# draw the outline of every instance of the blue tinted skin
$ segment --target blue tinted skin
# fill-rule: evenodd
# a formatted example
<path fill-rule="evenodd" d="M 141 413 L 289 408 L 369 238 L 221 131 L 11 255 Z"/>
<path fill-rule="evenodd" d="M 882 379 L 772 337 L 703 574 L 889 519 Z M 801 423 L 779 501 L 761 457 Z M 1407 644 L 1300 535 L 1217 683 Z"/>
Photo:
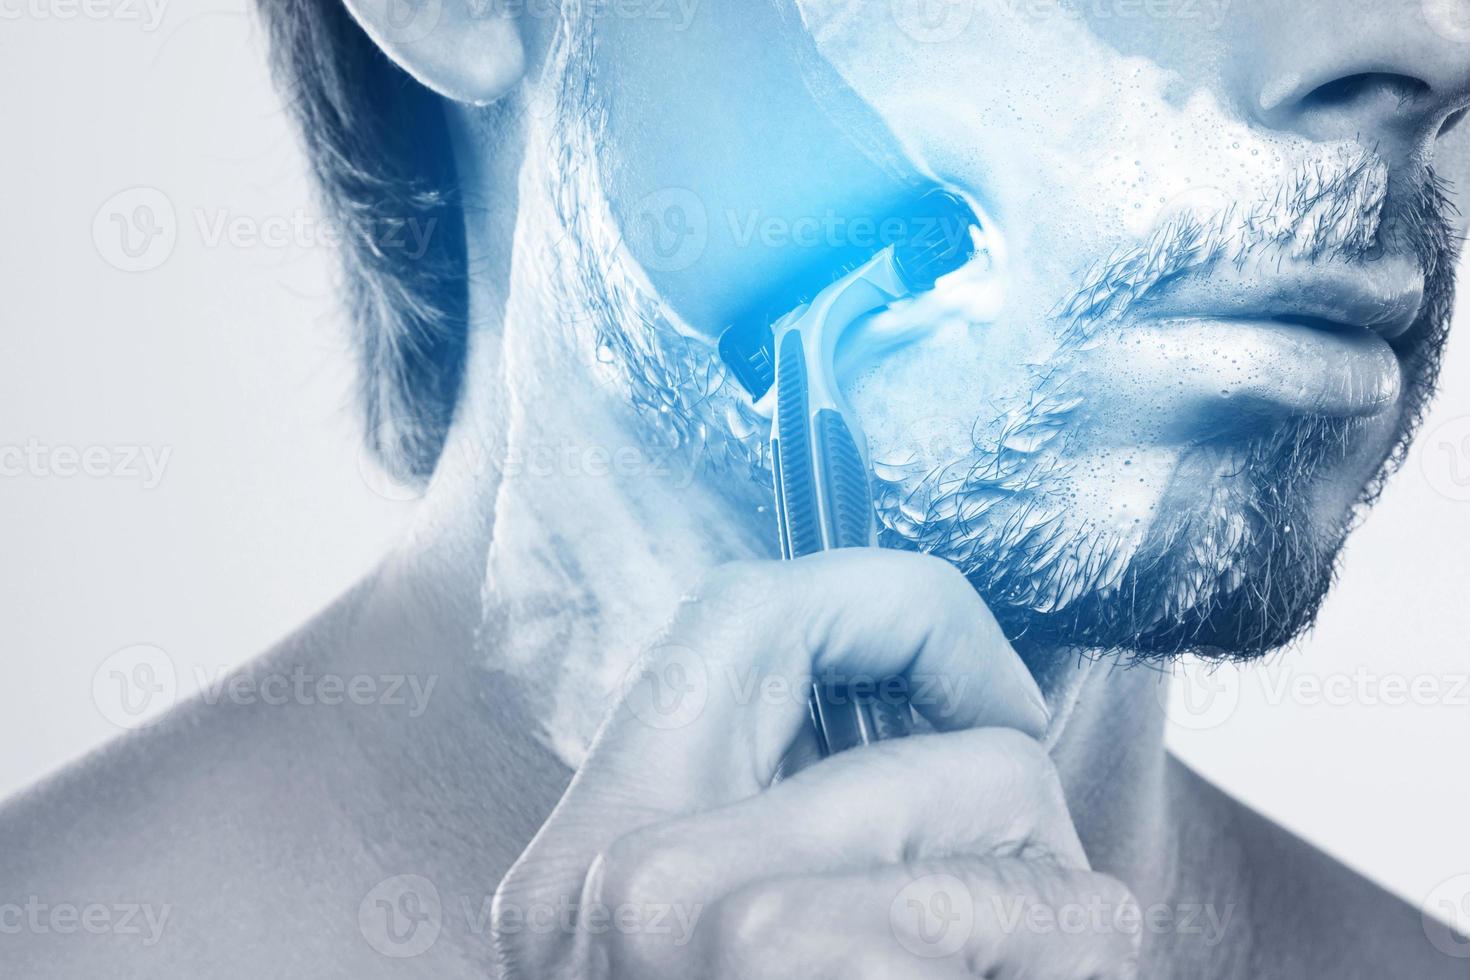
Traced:
<path fill-rule="evenodd" d="M 963 976 L 955 958 L 922 955 L 945 937 L 901 914 L 1007 907 L 1018 897 L 1050 906 L 1165 909 L 1174 925 L 1143 931 L 1141 976 L 1462 976 L 1463 964 L 1432 944 L 1419 913 L 1219 792 L 1167 757 L 1155 674 L 1039 649 L 1022 661 L 974 590 L 936 558 L 860 550 L 778 564 L 762 484 L 661 451 L 614 358 L 599 360 L 587 301 L 560 277 L 569 247 L 549 193 L 572 176 L 557 170 L 540 79 L 555 25 L 529 15 L 519 23 L 531 80 L 501 108 L 450 106 L 469 215 L 474 325 L 463 396 L 442 464 L 412 532 L 359 587 L 252 668 L 350 676 L 414 673 L 439 679 L 420 714 L 370 705 L 192 704 L 0 810 L 0 881 L 53 902 L 150 902 L 174 909 L 160 942 L 143 949 L 126 935 L 7 934 L 4 961 L 21 975 L 284 976 L 494 975 L 497 941 L 521 976 L 812 976 L 846 969 L 855 955 L 882 976 Z M 586 211 L 589 234 L 637 229 L 643 203 L 687 190 L 713 220 L 695 262 L 641 254 L 657 315 L 709 340 L 774 283 L 818 276 L 812 247 L 771 235 L 742 235 L 752 216 L 790 229 L 815 216 L 877 214 L 924 175 L 879 113 L 822 56 L 785 5 L 706 3 L 692 20 L 612 15 L 596 21 L 596 69 L 608 124 L 598 148 L 609 219 Z M 1418 16 L 1419 5 L 1366 0 L 1288 4 L 1260 0 L 1201 17 L 1119 16 L 1092 4 L 1084 25 L 1098 43 L 1172 71 L 1253 129 L 1315 143 L 1358 138 L 1374 144 L 1397 181 L 1409 181 L 1430 155 L 1442 176 L 1460 178 L 1467 163 L 1462 129 L 1438 132 L 1470 87 L 1463 47 Z M 805 723 L 804 674 L 814 669 L 883 675 L 907 669 L 928 686 L 921 710 L 941 733 L 813 767 L 804 779 L 769 788 L 775 764 Z M 962 329 L 896 351 L 855 391 L 881 437 L 885 417 L 927 402 L 930 416 L 975 421 L 974 405 L 952 403 L 976 351 Z M 1115 927 L 1070 932 L 976 930 L 960 937 L 967 964 L 1047 976 L 1128 976 L 1132 944 Z M 972 174 L 969 187 L 1010 243 L 1032 234 L 1071 244 L 1016 254 L 1068 257 L 1054 278 L 1071 280 L 1121 241 L 1120 225 L 1040 222 Z M 1309 496 L 1326 527 L 1341 519 L 1391 441 L 1398 415 L 1376 406 L 1343 464 L 1322 473 Z M 527 912 L 578 902 L 588 882 L 612 904 L 683 909 L 662 931 L 526 929 Z M 1067 190 L 1057 176 L 1122 148 L 1084 142 L 1018 158 L 1053 197 Z M 1167 456 L 1135 415 L 1150 398 L 1119 399 L 1093 429 Z M 1212 459 L 1177 468 L 1166 459 L 1134 479 L 1207 492 Z M 474 48 L 405 46 L 390 52 L 426 78 Z M 417 878 L 434 884 L 439 933 L 411 959 L 396 958 L 432 906 Z M 1289 415 L 1302 374 L 1256 393 L 1272 425 Z M 1080 103 L 1089 92 L 1020 71 L 1004 80 Z M 1205 356 L 1204 344 L 1165 349 L 1161 373 Z M 1079 372 L 1098 396 L 1123 389 L 1102 366 Z M 999 124 L 973 139 L 1016 148 L 1025 141 Z M 916 882 L 901 857 L 967 887 Z M 665 623 L 648 675 L 628 667 Z M 493 921 L 486 899 L 521 857 Z M 557 817 L 549 816 L 578 766 L 581 774 Z M 662 206 L 663 233 L 688 230 Z"/>

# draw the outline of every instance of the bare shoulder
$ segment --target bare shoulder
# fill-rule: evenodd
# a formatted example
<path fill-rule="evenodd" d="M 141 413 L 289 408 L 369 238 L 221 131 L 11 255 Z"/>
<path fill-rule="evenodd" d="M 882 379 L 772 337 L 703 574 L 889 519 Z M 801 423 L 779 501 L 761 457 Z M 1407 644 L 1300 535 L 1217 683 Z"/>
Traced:
<path fill-rule="evenodd" d="M 1260 978 L 1330 978 L 1345 980 L 1392 977 L 1470 978 L 1470 959 L 1452 955 L 1456 950 L 1470 955 L 1470 946 L 1458 939 L 1432 917 L 1261 814 L 1224 793 L 1177 761 L 1178 792 L 1194 797 L 1188 804 L 1202 827 L 1214 828 L 1221 838 L 1213 856 L 1236 878 L 1247 935 L 1248 961 L 1235 964 L 1245 975 Z"/>
<path fill-rule="evenodd" d="M 492 675 L 467 667 L 456 672 L 453 659 L 427 657 L 408 629 L 378 620 L 369 608 L 378 582 L 361 583 L 291 638 L 238 672 L 229 695 L 183 703 L 154 726 L 131 732 L 0 807 L 0 959 L 21 976 L 378 976 L 390 973 L 408 948 L 439 976 L 483 975 L 488 956 L 474 928 L 504 868 L 560 793 L 556 764 L 527 740 L 509 737 Z M 437 902 L 457 918 L 438 923 L 434 943 L 416 951 L 384 917 Z"/>

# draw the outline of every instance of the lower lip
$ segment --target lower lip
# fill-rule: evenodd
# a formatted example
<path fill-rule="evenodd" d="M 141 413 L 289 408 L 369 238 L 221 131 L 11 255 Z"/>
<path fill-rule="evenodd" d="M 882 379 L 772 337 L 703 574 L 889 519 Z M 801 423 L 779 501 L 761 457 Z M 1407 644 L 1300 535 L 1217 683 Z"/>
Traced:
<path fill-rule="evenodd" d="M 1199 425 L 1228 426 L 1232 420 L 1249 420 L 1264 416 L 1321 415 L 1346 418 L 1378 415 L 1398 402 L 1402 378 L 1399 362 L 1387 341 L 1364 329 L 1329 330 L 1271 320 L 1185 318 L 1136 322 L 1125 327 L 1086 357 L 1098 357 L 1107 392 L 1129 403 L 1126 410 L 1135 417 L 1140 409 L 1154 413 L 1161 425 L 1197 430 Z"/>

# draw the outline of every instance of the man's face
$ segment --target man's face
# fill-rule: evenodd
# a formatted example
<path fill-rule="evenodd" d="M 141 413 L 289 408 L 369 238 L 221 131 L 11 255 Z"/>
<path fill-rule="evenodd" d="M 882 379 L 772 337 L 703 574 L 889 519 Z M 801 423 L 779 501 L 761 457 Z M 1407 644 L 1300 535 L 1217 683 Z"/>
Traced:
<path fill-rule="evenodd" d="M 730 383 L 687 392 L 693 378 L 721 376 L 706 346 L 680 339 L 680 331 L 711 339 L 732 322 L 779 313 L 822 286 L 920 181 L 938 181 L 970 198 L 983 222 L 980 256 L 925 297 L 889 309 L 855 331 L 839 378 L 869 438 L 884 543 L 933 551 L 963 567 L 1011 633 L 1037 645 L 1124 647 L 1147 657 L 1191 647 L 1244 656 L 1285 643 L 1312 620 L 1355 508 L 1402 443 L 1432 382 L 1450 301 L 1454 212 L 1444 190 L 1470 163 L 1456 114 L 1470 91 L 1470 55 L 1435 7 L 1370 0 L 1293 5 L 1274 0 L 710 0 L 700 5 L 610 5 L 578 26 L 562 123 L 568 142 L 595 145 L 596 187 L 628 251 L 612 258 L 581 228 L 576 259 L 600 338 L 627 359 L 640 401 L 672 405 L 683 427 L 726 445 L 758 446 L 760 434 Z"/>

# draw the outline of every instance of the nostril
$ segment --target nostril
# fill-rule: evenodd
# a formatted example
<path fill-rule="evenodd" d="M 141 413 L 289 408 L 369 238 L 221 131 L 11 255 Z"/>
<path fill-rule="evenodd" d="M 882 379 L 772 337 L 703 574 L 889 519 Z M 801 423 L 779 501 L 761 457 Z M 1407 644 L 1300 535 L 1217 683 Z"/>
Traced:
<path fill-rule="evenodd" d="M 1441 126 L 1436 138 L 1443 137 L 1452 130 L 1463 120 L 1470 108 L 1468 107 L 1456 111 L 1447 116 Z"/>
<path fill-rule="evenodd" d="M 1428 94 L 1431 90 L 1429 85 L 1421 79 L 1401 74 L 1378 72 L 1365 72 L 1338 77 L 1317 87 L 1302 100 L 1304 105 L 1320 108 L 1344 108 L 1385 93 L 1397 97 L 1401 104 L 1412 102 Z"/>

